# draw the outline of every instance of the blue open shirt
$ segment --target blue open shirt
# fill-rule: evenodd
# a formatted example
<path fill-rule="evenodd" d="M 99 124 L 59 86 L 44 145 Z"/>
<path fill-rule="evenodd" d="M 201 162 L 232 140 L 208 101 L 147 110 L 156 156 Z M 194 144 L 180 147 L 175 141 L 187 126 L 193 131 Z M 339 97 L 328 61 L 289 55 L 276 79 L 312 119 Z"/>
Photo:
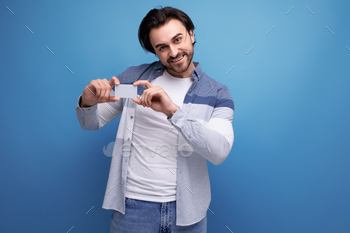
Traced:
<path fill-rule="evenodd" d="M 212 79 L 205 74 L 198 63 L 194 63 L 196 69 L 190 74 L 194 81 L 185 96 L 183 104 L 175 113 L 169 121 L 179 132 L 177 160 L 176 218 L 176 225 L 186 226 L 196 223 L 204 218 L 209 207 L 211 196 L 209 177 L 206 160 L 216 165 L 222 163 L 227 157 L 231 150 L 234 139 L 232 124 L 234 109 L 234 104 L 230 93 L 226 86 Z M 79 99 L 76 111 L 78 119 L 82 128 L 88 130 L 97 130 L 118 116 L 122 113 L 114 146 L 106 192 L 102 208 L 115 210 L 125 214 L 125 191 L 129 161 L 136 103 L 129 98 L 124 98 L 116 102 L 100 103 L 88 108 L 79 108 Z M 151 64 L 145 64 L 129 68 L 117 77 L 121 84 L 131 84 L 138 80 L 147 80 L 151 81 L 162 74 L 164 68 L 161 62 L 157 61 Z M 138 95 L 142 95 L 145 86 L 138 86 Z"/>

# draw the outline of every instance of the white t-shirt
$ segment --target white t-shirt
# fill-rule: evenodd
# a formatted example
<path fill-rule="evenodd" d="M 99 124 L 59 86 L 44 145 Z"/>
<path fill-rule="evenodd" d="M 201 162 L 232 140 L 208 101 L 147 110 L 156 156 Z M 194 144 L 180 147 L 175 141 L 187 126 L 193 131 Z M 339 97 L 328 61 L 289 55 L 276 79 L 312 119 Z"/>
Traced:
<path fill-rule="evenodd" d="M 171 125 L 164 113 L 154 111 L 150 108 L 141 106 L 136 104 L 131 153 L 129 163 L 130 171 L 127 178 L 125 196 L 129 198 L 155 202 L 167 202 L 176 200 L 176 187 L 177 151 L 178 131 Z M 177 106 L 181 107 L 185 96 L 189 88 L 193 82 L 193 78 L 179 78 L 171 76 L 164 68 L 163 74 L 157 78 L 152 80 L 151 83 L 154 86 L 158 85 L 163 88 L 170 98 Z"/>

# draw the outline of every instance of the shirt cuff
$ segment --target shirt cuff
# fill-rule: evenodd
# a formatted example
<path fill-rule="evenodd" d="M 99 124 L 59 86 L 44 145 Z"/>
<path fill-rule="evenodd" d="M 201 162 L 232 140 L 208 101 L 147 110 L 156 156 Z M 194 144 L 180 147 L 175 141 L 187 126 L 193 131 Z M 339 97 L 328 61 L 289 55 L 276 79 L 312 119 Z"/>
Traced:
<path fill-rule="evenodd" d="M 171 123 L 171 124 L 180 128 L 185 124 L 185 120 L 186 114 L 180 107 L 173 115 L 170 119 L 167 120 Z"/>

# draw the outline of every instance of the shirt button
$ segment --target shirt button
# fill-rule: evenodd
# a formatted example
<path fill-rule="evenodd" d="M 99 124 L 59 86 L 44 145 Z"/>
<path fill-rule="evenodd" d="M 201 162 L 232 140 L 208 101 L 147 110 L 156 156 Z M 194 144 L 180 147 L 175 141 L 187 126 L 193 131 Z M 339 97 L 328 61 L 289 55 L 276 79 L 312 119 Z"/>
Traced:
<path fill-rule="evenodd" d="M 129 141 L 130 139 L 131 138 L 126 139 Z"/>
<path fill-rule="evenodd" d="M 126 164 L 127 160 L 127 159 L 125 159 L 124 161 Z"/>
<path fill-rule="evenodd" d="M 124 181 L 122 181 L 121 183 L 123 186 L 124 182 Z"/>
<path fill-rule="evenodd" d="M 133 116 L 129 117 L 132 119 L 133 119 Z"/>

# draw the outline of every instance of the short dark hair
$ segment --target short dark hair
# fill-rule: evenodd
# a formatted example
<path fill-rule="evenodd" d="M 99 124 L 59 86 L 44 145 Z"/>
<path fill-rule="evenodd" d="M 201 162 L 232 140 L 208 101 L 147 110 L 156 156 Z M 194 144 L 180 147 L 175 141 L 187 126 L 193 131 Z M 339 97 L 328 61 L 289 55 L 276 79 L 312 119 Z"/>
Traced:
<path fill-rule="evenodd" d="M 149 32 L 154 28 L 158 28 L 162 26 L 167 23 L 171 19 L 175 19 L 180 21 L 185 27 L 189 34 L 190 31 L 195 29 L 194 25 L 192 21 L 188 15 L 182 11 L 178 9 L 170 7 L 165 7 L 159 9 L 155 8 L 149 11 L 147 15 L 143 19 L 139 27 L 138 34 L 138 38 L 141 45 L 143 49 L 154 54 L 156 54 L 154 49 L 150 42 L 149 36 Z"/>

